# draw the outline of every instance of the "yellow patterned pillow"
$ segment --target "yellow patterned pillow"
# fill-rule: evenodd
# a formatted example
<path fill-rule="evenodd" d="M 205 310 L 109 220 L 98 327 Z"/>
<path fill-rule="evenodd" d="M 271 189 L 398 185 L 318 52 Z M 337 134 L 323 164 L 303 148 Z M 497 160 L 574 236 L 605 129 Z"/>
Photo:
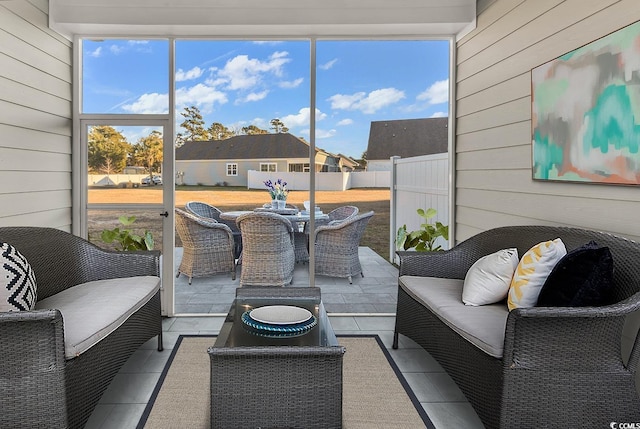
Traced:
<path fill-rule="evenodd" d="M 532 307 L 536 305 L 540 291 L 552 269 L 557 263 L 567 252 L 563 242 L 558 238 L 554 240 L 540 243 L 534 246 L 526 252 L 518 264 L 510 285 L 508 297 L 508 309 L 512 310 L 519 307 Z"/>

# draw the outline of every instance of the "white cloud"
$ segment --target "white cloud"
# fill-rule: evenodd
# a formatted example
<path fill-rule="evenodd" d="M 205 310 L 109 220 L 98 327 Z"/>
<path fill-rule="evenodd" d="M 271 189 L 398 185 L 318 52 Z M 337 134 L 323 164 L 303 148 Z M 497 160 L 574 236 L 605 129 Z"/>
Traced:
<path fill-rule="evenodd" d="M 317 129 L 316 127 L 316 138 L 319 139 L 331 138 L 335 136 L 338 132 L 334 129 L 329 130 Z"/>
<path fill-rule="evenodd" d="M 284 89 L 292 89 L 298 87 L 303 83 L 304 79 L 303 78 L 299 78 L 292 81 L 283 81 L 278 84 L 278 86 Z"/>
<path fill-rule="evenodd" d="M 441 112 L 436 112 L 431 115 L 430 117 L 433 118 L 447 117 L 448 116 L 447 112 L 443 112 L 439 111 Z"/>
<path fill-rule="evenodd" d="M 290 129 L 295 127 L 308 126 L 310 122 L 310 108 L 301 108 L 297 114 L 288 115 L 280 118 L 283 123 Z M 325 119 L 327 115 L 323 113 L 318 109 L 316 109 L 316 121 L 320 121 Z"/>
<path fill-rule="evenodd" d="M 336 58 L 318 66 L 321 70 L 328 70 L 330 69 L 337 63 L 338 59 Z"/>
<path fill-rule="evenodd" d="M 334 137 L 337 133 L 336 129 L 326 130 L 316 128 L 316 139 L 323 139 L 330 138 Z M 310 134 L 310 128 L 306 128 L 301 130 L 299 134 L 308 137 Z"/>
<path fill-rule="evenodd" d="M 331 103 L 331 109 L 348 110 L 359 110 L 366 114 L 372 114 L 383 108 L 396 103 L 405 97 L 404 91 L 399 90 L 395 88 L 385 88 L 372 91 L 368 94 L 364 92 L 359 92 L 351 95 L 337 94 L 328 99 Z"/>
<path fill-rule="evenodd" d="M 124 51 L 125 49 L 126 48 L 116 45 L 110 45 L 109 49 L 112 54 L 117 55 Z"/>
<path fill-rule="evenodd" d="M 93 51 L 88 53 L 88 56 L 96 58 L 100 57 L 102 53 L 102 46 L 98 47 Z"/>
<path fill-rule="evenodd" d="M 338 126 L 345 126 L 353 124 L 355 122 L 351 119 L 347 118 L 342 120 L 337 123 Z"/>
<path fill-rule="evenodd" d="M 205 71 L 197 66 L 187 71 L 180 69 L 177 70 L 175 79 L 177 83 L 178 82 L 196 79 L 202 76 Z"/>
<path fill-rule="evenodd" d="M 449 80 L 447 79 L 445 80 L 437 81 L 428 88 L 423 92 L 419 94 L 416 98 L 421 101 L 426 101 L 432 105 L 446 103 L 449 101 Z"/>
<path fill-rule="evenodd" d="M 264 90 L 264 91 L 257 93 L 253 92 L 248 94 L 247 96 L 240 98 L 236 100 L 235 104 L 238 104 L 250 102 L 254 102 L 259 101 L 263 99 L 268 95 L 269 91 L 270 90 Z"/>
<path fill-rule="evenodd" d="M 228 103 L 228 99 L 225 93 L 205 84 L 199 83 L 199 84 L 189 87 L 180 88 L 176 90 L 176 103 L 178 110 L 182 110 L 185 107 L 193 105 L 197 106 L 203 114 L 210 113 L 213 109 L 214 103 L 223 104 Z"/>
<path fill-rule="evenodd" d="M 270 74 L 281 77 L 284 65 L 291 61 L 288 52 L 283 51 L 279 51 L 272 54 L 265 62 L 254 58 L 249 58 L 248 55 L 239 55 L 228 61 L 222 69 L 212 68 L 215 75 L 211 82 L 218 84 L 225 84 L 227 89 L 232 90 L 240 90 L 249 89 L 262 82 L 264 74 Z"/>
<path fill-rule="evenodd" d="M 168 109 L 168 94 L 148 93 L 150 94 L 144 94 L 131 104 L 126 104 L 122 106 L 122 109 L 129 113 L 142 114 L 158 114 L 167 113 Z"/>

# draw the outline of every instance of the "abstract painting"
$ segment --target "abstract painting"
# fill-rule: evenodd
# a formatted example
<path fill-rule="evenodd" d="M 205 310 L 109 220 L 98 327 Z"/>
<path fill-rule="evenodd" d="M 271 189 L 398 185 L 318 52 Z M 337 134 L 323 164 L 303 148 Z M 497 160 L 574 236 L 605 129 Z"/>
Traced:
<path fill-rule="evenodd" d="M 639 21 L 538 67 L 532 70 L 532 133 L 533 179 L 543 180 L 635 185 L 640 184 L 640 25 Z"/>

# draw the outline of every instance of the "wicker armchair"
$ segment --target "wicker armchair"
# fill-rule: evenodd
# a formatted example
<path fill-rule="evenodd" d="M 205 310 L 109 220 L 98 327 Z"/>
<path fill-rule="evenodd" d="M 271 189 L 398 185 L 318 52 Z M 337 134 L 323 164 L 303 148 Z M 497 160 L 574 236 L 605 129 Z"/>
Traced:
<path fill-rule="evenodd" d="M 490 356 L 468 341 L 425 307 L 413 294 L 399 286 L 394 344 L 397 348 L 399 333 L 409 337 L 430 353 L 446 370 L 463 392 L 487 428 L 514 428 L 609 427 L 611 422 L 640 422 L 640 402 L 635 382 L 640 353 L 637 319 L 640 302 L 640 244 L 610 234 L 574 228 L 546 226 L 517 226 L 492 229 L 479 234 L 444 252 L 398 252 L 401 262 L 398 276 L 415 276 L 462 280 L 473 263 L 481 257 L 505 248 L 517 247 L 520 255 L 539 242 L 560 237 L 569 251 L 593 240 L 611 250 L 614 262 L 614 289 L 607 304 L 599 307 L 543 307 L 519 308 L 507 313 L 503 354 L 501 358 Z M 623 344 L 623 337 L 630 343 L 630 348 Z"/>
<path fill-rule="evenodd" d="M 186 202 L 185 211 L 198 216 L 209 219 L 213 219 L 217 222 L 227 225 L 232 231 L 234 240 L 234 257 L 239 259 L 242 249 L 242 239 L 240 231 L 234 221 L 225 220 L 220 218 L 221 210 L 207 203 L 195 201 Z"/>
<path fill-rule="evenodd" d="M 344 221 L 353 217 L 358 214 L 359 210 L 356 206 L 342 206 L 335 209 L 328 213 L 328 219 L 316 219 L 316 227 L 328 224 L 335 224 Z M 305 231 L 308 231 L 308 223 L 305 226 Z"/>
<path fill-rule="evenodd" d="M 314 234 L 315 252 L 315 274 L 336 277 L 348 278 L 350 285 L 352 281 L 352 276 L 359 274 L 364 277 L 358 254 L 358 247 L 366 226 L 375 212 L 370 212 L 355 216 L 337 224 L 320 226 L 316 230 Z"/>
<path fill-rule="evenodd" d="M 291 283 L 295 264 L 294 233 L 291 222 L 281 215 L 265 212 L 254 212 L 239 216 L 236 221 L 243 237 L 243 260 L 240 279 L 240 285 L 273 286 L 283 286 Z"/>
<path fill-rule="evenodd" d="M 190 214 L 176 207 L 176 229 L 183 245 L 183 256 L 176 277 L 183 273 L 188 276 L 190 285 L 193 277 L 204 277 L 222 273 L 231 273 L 233 281 L 236 275 L 233 251 L 234 243 L 233 235 L 229 227 L 220 223 Z"/>

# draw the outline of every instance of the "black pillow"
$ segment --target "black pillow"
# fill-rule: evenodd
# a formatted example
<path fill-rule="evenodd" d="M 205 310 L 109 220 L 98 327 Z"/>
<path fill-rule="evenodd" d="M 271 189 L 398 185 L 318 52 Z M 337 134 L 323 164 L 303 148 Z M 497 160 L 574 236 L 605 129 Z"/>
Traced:
<path fill-rule="evenodd" d="M 600 247 L 594 240 L 567 253 L 555 266 L 544 283 L 538 298 L 537 306 L 564 306 L 568 307 L 597 306 L 604 304 L 609 296 L 610 291 L 613 285 L 613 259 L 608 247 Z"/>

